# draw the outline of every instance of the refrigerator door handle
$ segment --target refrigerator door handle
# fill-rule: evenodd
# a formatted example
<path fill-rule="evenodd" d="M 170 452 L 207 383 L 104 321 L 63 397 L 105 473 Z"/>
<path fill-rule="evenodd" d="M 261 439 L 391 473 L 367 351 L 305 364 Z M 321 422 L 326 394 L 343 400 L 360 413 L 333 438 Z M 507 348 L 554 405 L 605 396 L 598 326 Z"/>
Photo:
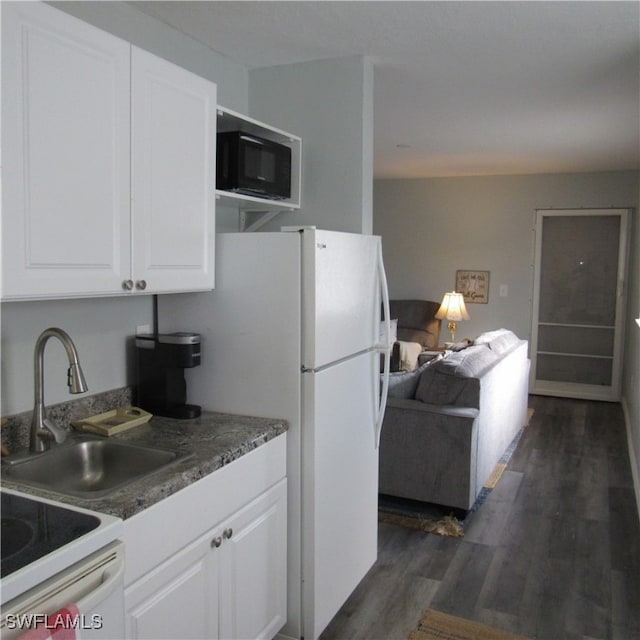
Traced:
<path fill-rule="evenodd" d="M 379 245 L 377 265 L 379 286 L 380 286 L 384 317 L 384 344 L 378 345 L 378 350 L 383 356 L 384 361 L 382 381 L 382 387 L 376 412 L 376 418 L 374 428 L 375 448 L 378 449 L 381 435 L 382 424 L 384 416 L 388 392 L 391 346 L 391 328 L 388 286 L 383 262 L 381 245 Z M 379 375 L 376 371 L 374 375 Z"/>

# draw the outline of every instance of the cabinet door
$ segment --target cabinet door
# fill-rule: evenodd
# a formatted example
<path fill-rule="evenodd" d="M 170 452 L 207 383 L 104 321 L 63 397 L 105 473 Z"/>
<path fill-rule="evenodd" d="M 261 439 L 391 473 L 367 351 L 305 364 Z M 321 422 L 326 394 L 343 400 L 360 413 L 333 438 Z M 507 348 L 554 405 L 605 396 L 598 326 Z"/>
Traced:
<path fill-rule="evenodd" d="M 151 640 L 238 638 L 273 638 L 286 621 L 286 478 L 218 526 L 180 551 L 131 585 L 125 591 L 127 638 Z"/>
<path fill-rule="evenodd" d="M 286 554 L 287 550 L 286 497 L 286 478 L 227 521 L 223 527 L 223 543 L 220 549 L 220 638 L 273 638 L 286 621 Z"/>
<path fill-rule="evenodd" d="M 129 173 L 129 78 L 130 44 L 42 3 L 20 3 L 2 3 L 2 118 L 4 142 L 2 152 L 3 188 L 2 244 L 3 298 L 8 299 L 61 297 L 119 292 L 129 272 Z"/>
<path fill-rule="evenodd" d="M 125 592 L 127 638 L 153 640 L 198 639 L 217 638 L 219 625 L 218 614 L 219 555 L 210 551 L 215 544 L 212 536 L 221 541 L 220 534 L 204 536 L 182 550 L 128 588 Z"/>
<path fill-rule="evenodd" d="M 142 50 L 132 47 L 132 229 L 133 277 L 136 288 L 154 292 L 206 289 L 212 289 L 214 282 L 215 170 L 216 124 L 216 85 Z"/>

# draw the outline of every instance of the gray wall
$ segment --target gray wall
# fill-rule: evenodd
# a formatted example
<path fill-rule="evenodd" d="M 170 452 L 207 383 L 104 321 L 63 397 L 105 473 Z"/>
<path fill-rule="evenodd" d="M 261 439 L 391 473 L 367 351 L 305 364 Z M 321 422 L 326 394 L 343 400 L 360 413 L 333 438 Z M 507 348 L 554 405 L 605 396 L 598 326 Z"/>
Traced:
<path fill-rule="evenodd" d="M 371 61 L 361 57 L 347 57 L 266 68 L 250 71 L 249 102 L 252 117 L 302 137 L 302 205 L 299 211 L 280 215 L 265 229 L 278 229 L 283 225 L 314 225 L 319 228 L 361 233 L 370 233 L 372 229 L 373 104 L 373 70 Z"/>
<path fill-rule="evenodd" d="M 523 338 L 529 338 L 531 319 L 534 210 L 541 208 L 617 207 L 638 207 L 638 174 L 633 171 L 587 174 L 471 177 L 400 180 L 376 180 L 374 187 L 374 233 L 381 235 L 391 297 L 397 298 L 424 298 L 439 301 L 445 291 L 455 288 L 455 271 L 461 269 L 490 270 L 489 304 L 468 304 L 470 320 L 459 323 L 456 337 L 472 337 L 483 331 L 503 327 L 511 329 Z M 499 295 L 500 284 L 508 287 L 506 298 Z"/>
<path fill-rule="evenodd" d="M 503 176 L 401 180 L 377 180 L 374 186 L 374 233 L 381 234 L 391 296 L 397 298 L 422 298 L 440 300 L 444 292 L 454 289 L 456 269 L 490 270 L 489 304 L 468 304 L 471 320 L 459 323 L 456 338 L 472 337 L 485 330 L 501 327 L 510 328 L 523 338 L 530 339 L 532 282 L 534 211 L 539 208 L 560 208 L 633 207 L 629 270 L 624 371 L 623 376 L 623 398 L 637 498 L 640 505 L 640 329 L 634 319 L 640 315 L 640 224 L 638 210 L 640 199 L 639 172 L 629 171 L 560 175 Z M 499 297 L 500 284 L 508 285 L 508 297 Z"/>

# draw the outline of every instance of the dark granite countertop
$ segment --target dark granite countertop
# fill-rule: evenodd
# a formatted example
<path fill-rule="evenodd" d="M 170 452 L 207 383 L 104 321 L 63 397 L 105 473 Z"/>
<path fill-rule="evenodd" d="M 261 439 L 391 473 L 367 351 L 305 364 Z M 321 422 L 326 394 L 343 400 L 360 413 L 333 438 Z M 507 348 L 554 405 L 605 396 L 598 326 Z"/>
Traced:
<path fill-rule="evenodd" d="M 110 439 L 175 451 L 189 455 L 186 459 L 180 461 L 145 478 L 131 482 L 106 497 L 89 500 L 65 495 L 29 486 L 2 478 L 3 485 L 32 495 L 41 496 L 61 502 L 112 515 L 125 519 L 132 516 L 246 454 L 285 432 L 289 426 L 282 420 L 208 412 L 203 412 L 201 417 L 189 420 L 179 420 L 155 416 L 147 423 L 115 436 Z"/>

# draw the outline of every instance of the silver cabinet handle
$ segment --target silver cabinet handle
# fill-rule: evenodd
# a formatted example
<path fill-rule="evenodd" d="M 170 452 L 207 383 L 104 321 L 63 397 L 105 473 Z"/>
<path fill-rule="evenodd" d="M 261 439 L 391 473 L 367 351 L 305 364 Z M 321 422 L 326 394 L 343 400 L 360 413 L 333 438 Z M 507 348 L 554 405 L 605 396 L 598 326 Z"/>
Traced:
<path fill-rule="evenodd" d="M 123 280 L 122 286 L 124 290 L 132 290 L 134 286 L 134 284 L 132 280 L 125 280 L 124 282 Z"/>
<path fill-rule="evenodd" d="M 221 546 L 222 542 L 222 538 L 218 536 L 218 537 L 212 539 L 211 543 L 211 547 L 213 548 L 217 548 Z"/>
<path fill-rule="evenodd" d="M 233 534 L 233 529 L 231 528 L 227 528 L 229 529 L 225 529 L 223 533 L 223 537 L 226 539 L 230 539 L 231 538 Z"/>
<path fill-rule="evenodd" d="M 147 286 L 146 280 L 140 280 L 136 282 L 136 288 L 140 290 L 145 290 Z"/>

